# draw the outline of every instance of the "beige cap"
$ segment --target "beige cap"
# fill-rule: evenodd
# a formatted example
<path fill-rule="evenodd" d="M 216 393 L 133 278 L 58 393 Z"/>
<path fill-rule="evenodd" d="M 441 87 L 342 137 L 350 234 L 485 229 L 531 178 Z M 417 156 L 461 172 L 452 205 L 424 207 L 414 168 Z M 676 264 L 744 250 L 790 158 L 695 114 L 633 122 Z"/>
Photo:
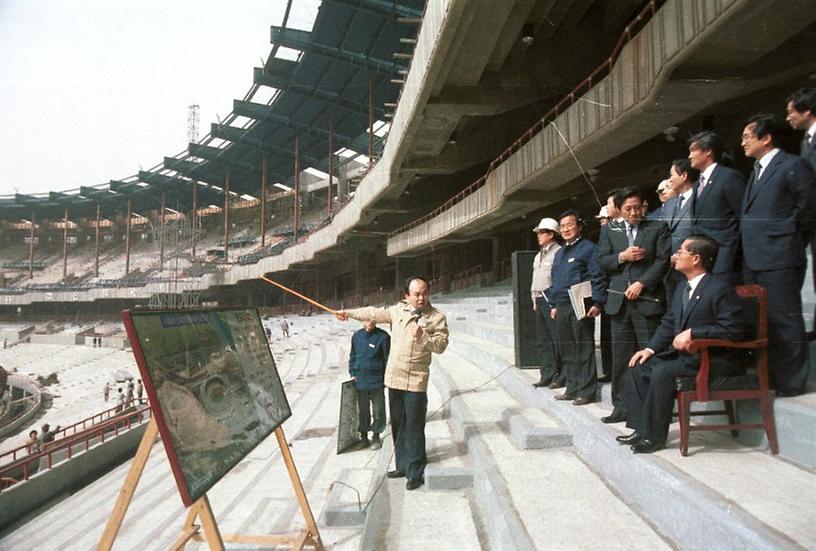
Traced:
<path fill-rule="evenodd" d="M 559 225 L 557 221 L 551 218 L 542 218 L 538 225 L 532 229 L 535 232 L 544 231 L 544 230 L 553 232 L 560 235 Z"/>

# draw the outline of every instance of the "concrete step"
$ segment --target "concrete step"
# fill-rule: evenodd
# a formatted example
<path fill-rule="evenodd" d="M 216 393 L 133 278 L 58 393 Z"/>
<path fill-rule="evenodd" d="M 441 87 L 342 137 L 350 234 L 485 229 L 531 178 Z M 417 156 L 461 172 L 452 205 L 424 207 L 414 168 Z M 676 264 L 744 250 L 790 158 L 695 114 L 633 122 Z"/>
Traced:
<path fill-rule="evenodd" d="M 609 407 L 601 402 L 580 408 L 552 399 L 558 391 L 532 388 L 536 373 L 507 367 L 506 354 L 498 346 L 461 335 L 453 352 L 464 350 L 486 374 L 492 376 L 525 407 L 537 407 L 553 416 L 572 432 L 574 444 L 583 459 L 604 476 L 605 480 L 667 536 L 681 547 L 703 548 L 715 540 L 721 548 L 791 548 L 797 546 L 812 548 L 816 543 L 810 515 L 802 512 L 816 510 L 816 473 L 770 455 L 765 448 L 747 449 L 726 435 L 715 433 L 694 434 L 690 447 L 691 457 L 682 458 L 677 448 L 679 433 L 675 423 L 669 435 L 668 448 L 650 456 L 635 456 L 627 448 L 616 443 L 613 436 L 624 433 L 622 424 L 610 426 L 600 423 L 600 417 L 609 413 Z"/>
<path fill-rule="evenodd" d="M 475 321 L 469 317 L 459 316 L 448 319 L 449 330 L 454 334 L 458 334 L 462 333 L 491 342 L 504 346 L 512 348 L 514 345 L 514 332 L 512 324 L 509 325 L 489 322 Z"/>
<path fill-rule="evenodd" d="M 428 414 L 426 426 L 426 444 L 428 463 L 425 473 L 425 485 L 414 491 L 405 490 L 405 479 L 386 479 L 385 472 L 393 467 L 393 444 L 388 428 L 384 434 L 383 447 L 377 458 L 374 492 L 368 499 L 370 503 L 360 544 L 360 550 L 383 549 L 394 550 L 487 549 L 481 538 L 481 528 L 475 523 L 471 485 L 475 467 L 452 435 L 443 404 L 446 397 L 432 384 L 428 390 Z"/>
<path fill-rule="evenodd" d="M 671 547 L 656 530 L 641 518 L 604 483 L 603 479 L 583 462 L 571 445 L 571 436 L 559 422 L 541 410 L 525 408 L 511 395 L 474 364 L 450 351 L 434 359 L 432 381 L 445 394 L 453 396 L 449 406 L 452 429 L 467 447 L 468 455 L 479 468 L 474 474 L 474 497 L 490 549 L 569 549 L 594 548 L 602 538 L 606 549 L 650 548 L 667 550 Z M 560 435 L 559 439 L 550 438 L 548 446 L 527 448 L 517 436 L 519 422 L 527 427 L 538 427 Z M 589 502 L 593 511 L 604 510 L 604 520 L 600 524 L 595 514 L 586 514 Z M 474 375 L 481 373 L 482 379 Z"/>

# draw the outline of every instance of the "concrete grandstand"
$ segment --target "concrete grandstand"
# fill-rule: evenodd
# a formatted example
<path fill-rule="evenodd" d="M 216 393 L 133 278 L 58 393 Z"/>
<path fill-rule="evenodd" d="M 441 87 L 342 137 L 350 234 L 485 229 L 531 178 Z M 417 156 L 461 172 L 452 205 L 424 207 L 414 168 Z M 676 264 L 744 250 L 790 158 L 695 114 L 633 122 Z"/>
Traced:
<path fill-rule="evenodd" d="M 613 441 L 621 430 L 598 423 L 608 411 L 608 387 L 601 402 L 582 409 L 555 402 L 551 391 L 529 389 L 535 373 L 516 366 L 511 253 L 536 248 L 531 229 L 539 219 L 573 207 L 590 216 L 609 189 L 631 184 L 650 191 L 665 177 L 672 159 L 687 155 L 684 137 L 703 129 L 717 130 L 736 154 L 735 167 L 747 173 L 752 163 L 738 148 L 743 121 L 754 112 L 783 113 L 785 95 L 816 80 L 816 11 L 808 0 L 566 0 L 398 0 L 323 0 L 311 32 L 272 26 L 270 53 L 262 67 L 251 68 L 251 87 L 207 136 L 148 170 L 109 182 L 46 194 L 0 197 L 0 341 L 0 366 L 33 376 L 59 373 L 44 415 L 55 424 L 75 421 L 103 409 L 101 386 L 116 367 L 136 370 L 117 313 L 132 307 L 256 306 L 269 316 L 287 315 L 294 327 L 291 339 L 279 339 L 273 317 L 271 347 L 294 411 L 286 429 L 326 546 L 335 549 L 497 549 L 652 548 L 795 549 L 816 547 L 816 393 L 774 401 L 781 455 L 773 456 L 760 433 L 694 435 L 691 457 L 679 456 L 674 427 L 668 448 L 650 457 L 635 457 Z M 430 458 L 426 488 L 410 494 L 384 480 L 393 448 L 334 456 L 332 445 L 351 329 L 258 279 L 265 275 L 334 307 L 389 303 L 399 297 L 403 278 L 419 272 L 432 280 L 434 304 L 449 316 L 452 348 L 432 364 L 428 433 Z M 86 549 L 96 544 L 127 470 L 126 462 L 15 522 L 0 534 L 0 548 Z M 257 448 L 211 495 L 223 531 L 282 531 L 301 527 L 280 476 L 282 463 L 270 441 Z M 166 460 L 158 445 L 121 536 L 123 548 L 166 548 L 179 534 L 183 513 Z M 0 452 L 23 445 L 30 424 L 2 444 Z M 802 292 L 810 329 L 815 295 L 807 283 Z M 301 52 L 296 62 L 277 56 L 280 47 Z M 82 523 L 71 525 L 72 510 L 82 511 Z M 799 137 L 792 133 L 785 146 L 795 151 Z M 811 362 L 810 391 L 816 383 Z"/>

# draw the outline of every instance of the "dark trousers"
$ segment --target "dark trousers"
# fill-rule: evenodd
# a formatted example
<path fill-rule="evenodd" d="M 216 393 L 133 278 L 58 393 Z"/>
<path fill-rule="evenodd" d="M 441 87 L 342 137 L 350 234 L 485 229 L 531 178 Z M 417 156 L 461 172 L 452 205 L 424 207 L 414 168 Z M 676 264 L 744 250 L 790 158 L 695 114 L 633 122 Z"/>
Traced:
<path fill-rule="evenodd" d="M 595 401 L 597 381 L 594 336 L 595 318 L 577 319 L 571 305 L 567 303 L 562 303 L 557 306 L 557 323 L 558 343 L 564 372 L 566 376 L 566 387 L 565 392 L 568 396 L 581 397 L 591 401 Z"/>
<path fill-rule="evenodd" d="M 611 317 L 606 314 L 601 314 L 600 319 L 600 339 L 601 361 L 601 369 L 603 377 L 611 377 L 612 373 L 613 365 L 612 334 L 611 325 Z"/>
<path fill-rule="evenodd" d="M 629 409 L 627 425 L 646 438 L 659 443 L 665 443 L 672 418 L 673 405 L 676 393 L 674 381 L 677 376 L 695 376 L 696 370 L 689 367 L 676 355 L 668 358 L 654 357 L 645 363 L 629 369 Z"/>
<path fill-rule="evenodd" d="M 804 280 L 805 268 L 800 266 L 778 270 L 762 271 L 744 270 L 744 279 L 747 284 L 755 283 L 765 288 L 767 292 L 767 309 L 769 348 L 768 363 L 771 380 L 778 390 L 793 392 L 805 392 L 809 366 L 808 344 L 805 340 L 804 320 L 802 314 L 801 291 Z"/>
<path fill-rule="evenodd" d="M 536 326 L 536 340 L 540 372 L 540 381 L 564 383 L 564 375 L 562 371 L 560 356 L 557 344 L 557 322 L 550 317 L 550 309 L 544 297 L 538 297 L 536 301 L 537 310 L 535 314 Z"/>
<path fill-rule="evenodd" d="M 627 388 L 628 384 L 628 363 L 635 352 L 646 347 L 660 322 L 660 316 L 645 316 L 638 311 L 637 307 L 625 299 L 618 313 L 612 316 L 611 334 L 612 332 L 613 361 L 611 393 L 614 410 L 626 415 L 628 408 Z"/>
<path fill-rule="evenodd" d="M 395 461 L 397 470 L 405 473 L 407 478 L 411 480 L 417 480 L 422 478 L 427 460 L 425 448 L 425 436 L 424 432 L 427 410 L 427 394 L 423 392 L 413 392 L 389 389 L 389 405 L 392 434 L 395 450 Z"/>
<path fill-rule="evenodd" d="M 359 418 L 358 430 L 365 437 L 369 430 L 376 434 L 380 434 L 384 430 L 386 422 L 386 413 L 384 392 L 384 388 L 364 390 L 357 389 L 358 416 Z M 371 421 L 372 411 L 373 409 L 373 425 Z"/>

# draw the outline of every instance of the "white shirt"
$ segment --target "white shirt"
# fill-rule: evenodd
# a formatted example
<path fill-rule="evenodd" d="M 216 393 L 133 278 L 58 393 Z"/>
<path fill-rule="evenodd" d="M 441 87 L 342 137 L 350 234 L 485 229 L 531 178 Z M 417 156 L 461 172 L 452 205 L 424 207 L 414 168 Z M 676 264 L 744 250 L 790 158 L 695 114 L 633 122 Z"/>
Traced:
<path fill-rule="evenodd" d="M 693 188 L 690 188 L 686 191 L 678 196 L 682 198 L 681 207 L 686 205 L 688 200 L 691 198 L 693 192 Z"/>
<path fill-rule="evenodd" d="M 690 301 L 694 294 L 696 288 L 702 279 L 708 272 L 705 272 L 687 281 L 690 288 L 689 296 L 688 297 Z M 652 355 L 656 354 L 654 350 L 646 346 L 645 350 L 648 350 Z"/>
<path fill-rule="evenodd" d="M 701 172 L 702 181 L 706 183 L 707 184 L 708 183 L 715 168 L 717 167 L 718 163 L 713 163 L 706 168 L 706 169 Z"/>
<path fill-rule="evenodd" d="M 692 297 L 697 286 L 701 280 L 706 274 L 707 272 L 704 273 L 699 275 L 690 280 L 688 280 L 688 283 L 690 287 L 689 299 Z"/>
<path fill-rule="evenodd" d="M 813 142 L 814 136 L 815 134 L 816 136 L 816 122 L 814 122 L 807 131 L 806 133 L 809 142 Z"/>
<path fill-rule="evenodd" d="M 775 155 L 779 152 L 779 148 L 774 148 L 759 159 L 760 167 L 759 172 L 757 176 L 757 180 L 760 179 L 764 171 L 767 167 Z"/>
<path fill-rule="evenodd" d="M 632 235 L 633 241 L 635 240 L 638 234 L 638 225 L 631 225 L 630 223 L 626 222 L 625 221 L 625 225 L 627 234 L 627 239 L 629 234 L 630 228 L 631 228 Z"/>

